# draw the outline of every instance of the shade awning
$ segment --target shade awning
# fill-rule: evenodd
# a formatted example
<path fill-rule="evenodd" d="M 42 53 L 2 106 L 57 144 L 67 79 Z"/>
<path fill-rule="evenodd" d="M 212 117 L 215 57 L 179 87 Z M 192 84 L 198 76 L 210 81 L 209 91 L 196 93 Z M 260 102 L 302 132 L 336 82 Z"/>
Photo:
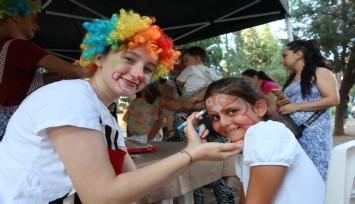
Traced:
<path fill-rule="evenodd" d="M 38 21 L 40 29 L 35 36 L 34 41 L 49 51 L 59 56 L 70 59 L 77 59 L 80 55 L 80 51 L 79 47 L 85 33 L 85 31 L 82 26 L 83 22 L 97 18 L 110 18 L 113 13 L 117 13 L 122 8 L 127 9 L 131 9 L 143 15 L 156 17 L 157 23 L 169 36 L 173 38 L 175 44 L 182 44 L 204 39 L 274 21 L 285 18 L 285 16 L 288 12 L 288 4 L 286 0 L 148 0 L 61 0 L 42 0 L 42 4 L 44 9 Z"/>

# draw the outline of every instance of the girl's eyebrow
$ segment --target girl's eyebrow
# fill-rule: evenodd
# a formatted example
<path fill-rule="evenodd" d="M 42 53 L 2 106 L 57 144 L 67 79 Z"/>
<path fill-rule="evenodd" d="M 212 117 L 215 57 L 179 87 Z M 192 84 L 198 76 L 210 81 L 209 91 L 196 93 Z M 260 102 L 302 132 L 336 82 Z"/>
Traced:
<path fill-rule="evenodd" d="M 134 52 L 130 51 L 127 51 L 125 52 L 131 54 L 140 59 L 141 59 L 141 56 L 138 54 Z M 148 61 L 148 65 L 150 65 L 156 67 L 157 65 L 157 64 L 150 61 L 149 63 Z"/>

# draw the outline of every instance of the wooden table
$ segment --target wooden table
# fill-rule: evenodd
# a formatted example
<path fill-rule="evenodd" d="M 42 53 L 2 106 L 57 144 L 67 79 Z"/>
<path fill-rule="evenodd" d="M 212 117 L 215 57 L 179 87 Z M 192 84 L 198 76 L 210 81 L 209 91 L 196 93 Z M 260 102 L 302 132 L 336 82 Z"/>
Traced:
<path fill-rule="evenodd" d="M 195 162 L 185 170 L 177 177 L 162 187 L 154 191 L 149 194 L 138 203 L 152 203 L 163 200 L 174 198 L 180 196 L 185 195 L 185 200 L 181 203 L 188 203 L 186 199 L 190 200 L 192 196 L 192 190 L 210 183 L 219 179 L 223 177 L 235 177 L 235 157 L 231 157 L 223 161 L 199 161 Z M 186 145 L 186 143 L 180 142 L 157 142 L 152 144 L 158 148 L 156 152 L 148 153 L 144 153 L 138 154 L 138 158 L 135 158 L 134 161 L 138 168 L 145 166 L 160 160 L 182 150 Z"/>

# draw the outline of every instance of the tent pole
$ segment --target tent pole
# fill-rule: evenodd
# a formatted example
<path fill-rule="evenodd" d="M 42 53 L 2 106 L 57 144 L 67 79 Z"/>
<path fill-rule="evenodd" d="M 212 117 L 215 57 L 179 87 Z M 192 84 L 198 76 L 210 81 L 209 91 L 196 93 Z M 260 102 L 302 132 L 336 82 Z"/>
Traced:
<path fill-rule="evenodd" d="M 291 25 L 290 18 L 289 20 L 289 16 L 286 12 L 285 17 L 285 22 L 287 30 L 289 42 L 293 41 L 293 37 Z"/>

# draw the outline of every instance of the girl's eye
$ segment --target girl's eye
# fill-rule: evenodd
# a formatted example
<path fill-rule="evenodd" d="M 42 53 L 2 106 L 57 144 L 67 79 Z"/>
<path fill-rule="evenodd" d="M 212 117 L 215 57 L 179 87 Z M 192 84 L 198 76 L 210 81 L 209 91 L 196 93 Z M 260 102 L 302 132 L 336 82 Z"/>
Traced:
<path fill-rule="evenodd" d="M 151 73 L 153 72 L 155 68 L 150 66 L 145 66 L 144 69 L 145 72 L 150 74 Z"/>
<path fill-rule="evenodd" d="M 127 57 L 124 57 L 124 60 L 129 63 L 132 64 L 136 61 L 132 58 L 130 57 L 125 56 Z"/>
<path fill-rule="evenodd" d="M 209 118 L 213 121 L 219 121 L 220 119 L 220 117 L 215 115 L 210 115 Z"/>
<path fill-rule="evenodd" d="M 233 115 L 238 112 L 237 111 L 237 110 L 230 110 L 226 113 L 229 115 Z"/>

